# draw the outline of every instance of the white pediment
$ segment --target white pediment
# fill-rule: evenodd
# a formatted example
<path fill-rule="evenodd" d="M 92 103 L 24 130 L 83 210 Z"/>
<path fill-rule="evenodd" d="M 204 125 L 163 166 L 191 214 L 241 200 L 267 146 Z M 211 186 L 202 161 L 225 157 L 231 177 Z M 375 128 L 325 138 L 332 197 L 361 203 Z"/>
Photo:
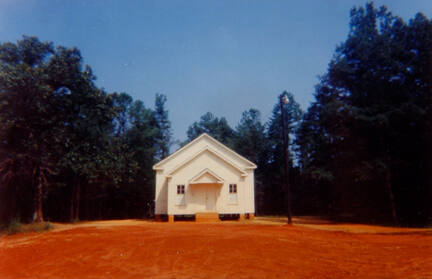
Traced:
<path fill-rule="evenodd" d="M 224 182 L 224 180 L 212 171 L 209 169 L 205 169 L 203 170 L 192 178 L 189 182 L 189 184 L 223 184 Z"/>
<path fill-rule="evenodd" d="M 210 154 L 210 155 L 220 159 L 221 161 L 232 169 L 238 172 L 242 176 L 247 176 L 247 174 L 242 168 L 225 156 L 217 151 L 213 149 L 208 146 L 205 146 L 204 148 L 198 151 L 198 152 L 187 158 L 179 164 L 177 165 L 168 172 L 168 177 L 172 176 L 175 173 L 194 161 L 206 154 Z"/>
<path fill-rule="evenodd" d="M 242 171 L 249 169 L 255 169 L 257 166 L 253 163 L 221 143 L 204 132 L 203 134 L 198 137 L 169 156 L 156 164 L 153 167 L 154 170 L 162 171 L 164 170 L 170 172 L 178 166 L 185 162 L 189 159 L 193 159 L 193 157 L 199 155 L 198 151 L 202 151 L 209 150 L 221 158 Z"/>

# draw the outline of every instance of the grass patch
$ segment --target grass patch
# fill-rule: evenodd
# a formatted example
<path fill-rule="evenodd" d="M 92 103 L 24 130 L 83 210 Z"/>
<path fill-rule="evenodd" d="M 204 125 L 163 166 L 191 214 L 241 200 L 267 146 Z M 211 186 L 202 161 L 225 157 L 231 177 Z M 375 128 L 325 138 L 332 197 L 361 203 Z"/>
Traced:
<path fill-rule="evenodd" d="M 3 228 L 3 233 L 5 233 L 9 235 L 18 234 L 16 233 L 36 232 L 41 232 L 49 230 L 53 228 L 52 224 L 49 222 L 33 223 L 29 224 L 25 224 L 21 223 L 18 219 L 12 219 L 9 224 Z"/>
<path fill-rule="evenodd" d="M 28 225 L 26 225 L 24 231 L 27 232 L 40 232 L 49 230 L 53 227 L 52 226 L 50 222 L 42 222 L 40 223 L 32 223 Z"/>
<path fill-rule="evenodd" d="M 6 230 L 8 235 L 19 233 L 23 231 L 23 225 L 18 219 L 14 219 L 10 221 L 9 225 L 8 225 Z"/>

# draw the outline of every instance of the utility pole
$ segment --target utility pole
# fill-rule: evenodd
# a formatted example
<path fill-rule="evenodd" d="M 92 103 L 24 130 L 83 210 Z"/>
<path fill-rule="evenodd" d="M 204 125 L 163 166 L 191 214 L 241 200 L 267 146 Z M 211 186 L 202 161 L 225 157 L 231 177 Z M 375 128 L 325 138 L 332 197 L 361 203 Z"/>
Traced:
<path fill-rule="evenodd" d="M 425 134 L 426 132 L 426 149 L 427 153 L 426 159 L 428 175 L 427 184 L 428 195 L 426 201 L 426 208 L 428 215 L 428 222 L 432 222 L 432 204 L 431 206 L 432 200 L 432 130 L 431 132 L 432 124 L 432 48 L 429 52 L 428 75 L 428 81 L 429 85 L 428 96 L 429 105 L 426 117 Z M 432 30 L 432 26 L 431 24 L 429 30 Z"/>
<path fill-rule="evenodd" d="M 286 92 L 283 92 L 280 96 L 280 103 L 282 123 L 283 133 L 284 154 L 285 166 L 285 178 L 286 200 L 287 204 L 286 208 L 287 218 L 287 223 L 291 225 L 292 223 L 291 205 L 290 196 L 289 173 L 289 136 L 288 134 L 286 121 L 285 112 L 284 106 L 289 103 L 289 100 L 286 94 Z"/>

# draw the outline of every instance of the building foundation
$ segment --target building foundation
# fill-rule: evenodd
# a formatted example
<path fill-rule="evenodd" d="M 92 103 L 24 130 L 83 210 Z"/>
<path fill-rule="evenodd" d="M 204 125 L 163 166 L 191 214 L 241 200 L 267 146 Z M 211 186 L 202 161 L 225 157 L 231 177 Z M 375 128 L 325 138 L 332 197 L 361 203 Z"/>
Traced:
<path fill-rule="evenodd" d="M 216 212 L 204 212 L 200 213 L 196 213 L 195 216 L 195 221 L 198 222 L 216 222 L 220 221 L 219 216 L 220 215 Z"/>
<path fill-rule="evenodd" d="M 163 219 L 161 215 L 160 214 L 156 214 L 154 218 L 155 221 L 159 222 L 163 221 Z"/>
<path fill-rule="evenodd" d="M 174 221 L 174 215 L 168 215 L 168 221 L 169 223 L 173 223 Z"/>

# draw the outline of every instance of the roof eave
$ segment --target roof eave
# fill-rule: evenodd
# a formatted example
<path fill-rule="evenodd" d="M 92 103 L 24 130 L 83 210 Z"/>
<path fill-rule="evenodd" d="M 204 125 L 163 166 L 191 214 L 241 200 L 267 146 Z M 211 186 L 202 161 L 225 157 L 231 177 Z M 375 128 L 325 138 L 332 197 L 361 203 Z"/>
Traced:
<path fill-rule="evenodd" d="M 159 168 L 160 168 L 161 165 L 170 159 L 178 154 L 183 150 L 187 148 L 187 147 L 191 145 L 198 140 L 206 135 L 209 136 L 205 133 L 202 134 L 187 144 L 180 148 L 176 151 L 165 158 L 154 165 L 153 164 L 153 169 L 155 170 Z"/>
<path fill-rule="evenodd" d="M 169 172 L 169 175 L 172 175 L 180 169 L 186 164 L 194 159 L 204 152 L 206 151 L 210 152 L 214 154 L 221 159 L 238 171 L 241 175 L 242 176 L 247 176 L 247 174 L 242 168 L 238 166 L 223 155 L 214 150 L 208 146 L 206 146 L 198 152 L 196 153 L 192 156 L 185 160 L 174 168 Z"/>
<path fill-rule="evenodd" d="M 251 166 L 246 166 L 245 169 L 255 169 L 257 168 L 256 164 L 247 159 L 233 150 L 229 148 L 217 140 L 206 133 L 204 133 L 199 136 L 184 146 L 180 148 L 176 151 L 162 160 L 152 166 L 154 170 L 157 170 L 164 169 L 160 166 L 170 159 L 180 153 L 180 152 L 200 139 L 204 137 L 206 137 L 229 152 L 237 156 Z"/>

